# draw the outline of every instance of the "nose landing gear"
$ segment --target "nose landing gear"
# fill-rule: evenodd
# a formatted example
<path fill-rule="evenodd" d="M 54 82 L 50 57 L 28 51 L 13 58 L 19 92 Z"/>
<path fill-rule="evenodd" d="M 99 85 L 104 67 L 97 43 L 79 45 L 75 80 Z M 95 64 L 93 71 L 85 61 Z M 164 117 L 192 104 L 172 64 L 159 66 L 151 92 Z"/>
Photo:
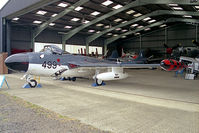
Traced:
<path fill-rule="evenodd" d="M 36 78 L 38 77 L 36 77 L 33 79 L 31 75 L 27 74 L 29 75 L 25 75 L 21 78 L 24 79 L 25 78 L 27 83 L 25 84 L 24 85 L 22 88 L 41 88 L 40 79 L 40 77 Z M 38 79 L 39 83 L 37 81 Z M 37 79 L 37 80 L 36 81 L 36 79 Z"/>

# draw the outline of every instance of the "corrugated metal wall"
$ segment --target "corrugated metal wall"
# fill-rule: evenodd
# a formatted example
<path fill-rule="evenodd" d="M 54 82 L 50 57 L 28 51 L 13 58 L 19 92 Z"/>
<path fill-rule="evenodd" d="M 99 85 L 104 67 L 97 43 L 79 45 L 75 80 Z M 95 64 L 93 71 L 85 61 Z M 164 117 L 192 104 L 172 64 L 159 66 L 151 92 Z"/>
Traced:
<path fill-rule="evenodd" d="M 168 28 L 167 33 L 167 43 L 170 47 L 174 46 L 178 43 L 180 43 L 184 46 L 193 46 L 192 41 L 196 39 L 196 26 L 194 25 L 182 24 L 178 24 L 180 25 L 171 26 L 173 27 Z M 163 29 L 158 31 L 157 31 L 144 36 L 142 36 L 142 49 L 150 48 L 153 49 L 158 50 L 162 50 L 164 49 L 163 45 L 165 42 L 165 29 Z M 122 47 L 135 50 L 139 50 L 140 46 L 140 38 L 138 37 L 139 38 L 129 39 L 121 43 Z"/>

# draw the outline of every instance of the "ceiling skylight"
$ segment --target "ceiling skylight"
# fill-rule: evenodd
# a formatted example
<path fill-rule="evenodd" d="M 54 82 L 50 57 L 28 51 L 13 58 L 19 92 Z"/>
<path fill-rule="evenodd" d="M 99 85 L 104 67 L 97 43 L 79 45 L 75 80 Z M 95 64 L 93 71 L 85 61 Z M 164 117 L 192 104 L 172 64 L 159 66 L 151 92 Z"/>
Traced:
<path fill-rule="evenodd" d="M 109 36 L 113 34 L 111 33 L 106 34 Z"/>
<path fill-rule="evenodd" d="M 143 30 L 148 31 L 152 29 L 150 28 L 147 28 Z"/>
<path fill-rule="evenodd" d="M 171 7 L 175 10 L 183 10 L 183 8 L 179 7 Z"/>
<path fill-rule="evenodd" d="M 60 3 L 56 6 L 63 7 L 67 7 L 69 5 L 65 3 Z"/>
<path fill-rule="evenodd" d="M 129 15 L 134 13 L 136 11 L 132 10 L 130 10 L 126 12 L 128 15 L 129 13 Z"/>
<path fill-rule="evenodd" d="M 36 12 L 36 14 L 40 15 L 44 15 L 48 12 L 44 11 L 40 10 L 41 11 Z"/>
<path fill-rule="evenodd" d="M 64 28 L 68 29 L 72 28 L 72 26 L 65 26 Z"/>
<path fill-rule="evenodd" d="M 100 24 L 96 24 L 96 26 L 100 27 L 104 25 L 105 24 L 98 23 Z"/>
<path fill-rule="evenodd" d="M 18 19 L 20 18 L 16 17 L 11 20 L 15 21 L 20 20 Z"/>
<path fill-rule="evenodd" d="M 113 3 L 112 1 L 108 0 L 104 2 L 103 1 L 102 5 L 107 6 Z"/>
<path fill-rule="evenodd" d="M 113 21 L 118 22 L 122 21 L 122 19 L 118 18 Z"/>
<path fill-rule="evenodd" d="M 124 6 L 121 5 L 119 4 L 113 7 L 114 9 L 118 9 Z"/>
<path fill-rule="evenodd" d="M 50 23 L 49 26 L 54 26 L 56 24 L 54 23 Z"/>
<path fill-rule="evenodd" d="M 122 32 L 126 32 L 129 31 L 125 29 L 123 30 L 122 31 Z"/>
<path fill-rule="evenodd" d="M 159 26 L 162 28 L 168 26 L 165 24 Z"/>
<path fill-rule="evenodd" d="M 120 38 L 126 38 L 128 36 L 123 36 Z"/>
<path fill-rule="evenodd" d="M 117 28 L 114 30 L 118 31 L 122 29 L 121 28 Z"/>
<path fill-rule="evenodd" d="M 183 17 L 187 18 L 191 18 L 193 17 L 189 15 L 185 15 Z"/>
<path fill-rule="evenodd" d="M 106 29 L 110 28 L 110 25 L 108 25 L 103 28 L 107 28 Z"/>
<path fill-rule="evenodd" d="M 91 21 L 85 20 L 84 19 L 83 23 L 86 24 L 90 22 Z"/>
<path fill-rule="evenodd" d="M 78 18 L 72 18 L 71 21 L 76 21 L 74 22 L 81 20 Z"/>
<path fill-rule="evenodd" d="M 98 34 L 102 32 L 100 31 L 95 32 Z"/>
<path fill-rule="evenodd" d="M 132 16 L 137 17 L 138 17 L 142 15 L 141 13 L 138 13 Z"/>
<path fill-rule="evenodd" d="M 196 9 L 199 9 L 199 6 L 195 6 Z"/>
<path fill-rule="evenodd" d="M 119 35 L 117 34 L 112 35 L 115 37 L 116 37 Z"/>
<path fill-rule="evenodd" d="M 35 24 L 41 24 L 43 22 L 41 21 L 36 20 L 32 22 Z"/>
<path fill-rule="evenodd" d="M 153 20 L 148 21 L 148 23 L 152 23 L 157 21 L 153 19 Z"/>
<path fill-rule="evenodd" d="M 124 21 L 121 23 L 125 23 L 129 21 Z"/>
<path fill-rule="evenodd" d="M 100 12 L 96 11 L 94 12 L 92 12 L 91 15 L 96 16 L 100 14 Z"/>
<path fill-rule="evenodd" d="M 152 18 L 148 17 L 144 19 L 143 20 L 143 21 L 147 21 L 151 19 Z"/>
<path fill-rule="evenodd" d="M 139 26 L 136 28 L 143 28 L 145 26 Z"/>
<path fill-rule="evenodd" d="M 135 27 L 139 25 L 138 24 L 135 24 L 131 25 L 131 27 Z"/>
<path fill-rule="evenodd" d="M 179 5 L 177 4 L 169 4 L 169 6 L 174 6 L 174 7 Z"/>
<path fill-rule="evenodd" d="M 134 34 L 136 35 L 140 35 L 140 33 L 138 32 L 136 33 Z"/>
<path fill-rule="evenodd" d="M 89 30 L 88 32 L 92 33 L 96 31 L 94 30 Z"/>
<path fill-rule="evenodd" d="M 54 17 L 58 15 L 57 14 L 54 14 L 50 17 Z"/>
<path fill-rule="evenodd" d="M 80 7 L 75 8 L 75 11 L 79 11 L 83 9 L 83 7 L 78 6 Z"/>

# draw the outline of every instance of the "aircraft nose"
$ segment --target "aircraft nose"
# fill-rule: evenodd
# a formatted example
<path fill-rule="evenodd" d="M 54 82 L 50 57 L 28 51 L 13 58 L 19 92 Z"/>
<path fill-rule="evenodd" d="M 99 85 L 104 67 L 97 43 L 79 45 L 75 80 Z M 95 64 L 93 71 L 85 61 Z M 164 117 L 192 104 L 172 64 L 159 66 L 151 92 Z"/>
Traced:
<path fill-rule="evenodd" d="M 10 56 L 6 58 L 5 63 L 8 68 L 9 69 L 15 71 L 22 71 L 26 72 L 28 70 L 29 64 L 29 58 L 28 54 L 21 53 L 19 54 L 15 54 Z"/>
<path fill-rule="evenodd" d="M 165 62 L 167 61 L 164 60 L 160 62 L 161 69 L 162 68 L 165 70 L 167 70 L 171 67 L 166 63 Z"/>

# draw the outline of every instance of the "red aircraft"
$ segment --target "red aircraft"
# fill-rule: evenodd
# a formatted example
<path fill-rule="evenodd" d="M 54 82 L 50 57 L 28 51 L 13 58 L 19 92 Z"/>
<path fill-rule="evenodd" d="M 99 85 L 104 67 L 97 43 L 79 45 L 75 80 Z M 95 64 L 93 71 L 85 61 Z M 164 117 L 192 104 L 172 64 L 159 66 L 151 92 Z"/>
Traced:
<path fill-rule="evenodd" d="M 166 60 L 162 60 L 160 64 L 161 68 L 167 71 L 178 71 L 183 69 L 187 66 L 183 63 L 172 59 L 164 59 Z"/>

